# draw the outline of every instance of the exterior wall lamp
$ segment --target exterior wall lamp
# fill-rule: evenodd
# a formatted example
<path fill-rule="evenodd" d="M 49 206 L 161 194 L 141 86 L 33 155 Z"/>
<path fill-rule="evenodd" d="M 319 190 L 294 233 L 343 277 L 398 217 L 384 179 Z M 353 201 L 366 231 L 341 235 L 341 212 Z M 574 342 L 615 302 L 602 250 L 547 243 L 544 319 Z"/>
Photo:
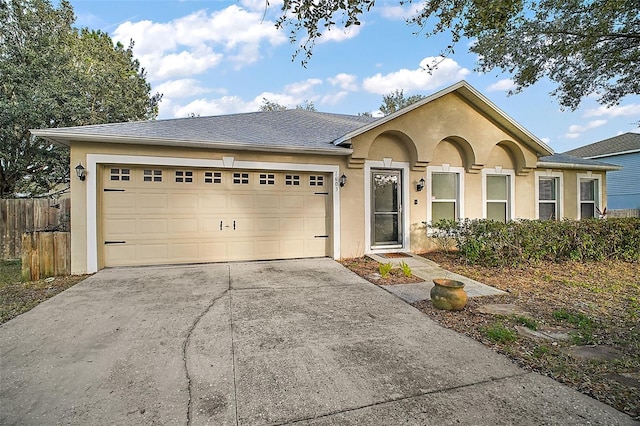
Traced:
<path fill-rule="evenodd" d="M 417 193 L 423 190 L 425 186 L 425 179 L 423 178 L 421 178 L 418 182 L 416 186 Z"/>
<path fill-rule="evenodd" d="M 347 179 L 346 175 L 344 173 L 340 176 L 339 181 L 339 183 L 340 187 L 344 187 L 346 183 Z"/>
<path fill-rule="evenodd" d="M 80 163 L 75 167 L 75 171 L 77 176 L 80 181 L 85 181 L 86 176 L 86 172 L 84 167 L 83 167 L 81 163 Z"/>

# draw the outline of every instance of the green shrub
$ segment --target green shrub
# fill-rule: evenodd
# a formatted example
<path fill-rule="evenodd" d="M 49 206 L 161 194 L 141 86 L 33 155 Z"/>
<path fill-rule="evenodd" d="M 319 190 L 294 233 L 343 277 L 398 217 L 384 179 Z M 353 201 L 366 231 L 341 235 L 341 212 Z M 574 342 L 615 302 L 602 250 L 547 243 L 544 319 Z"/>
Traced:
<path fill-rule="evenodd" d="M 506 223 L 482 219 L 466 220 L 456 222 L 443 220 L 435 222 L 429 228 L 441 238 L 446 236 L 454 239 L 461 255 L 470 263 L 480 263 L 492 266 L 516 265 L 525 262 L 550 261 L 559 262 L 569 260 L 583 261 L 606 260 L 640 261 L 640 218 L 611 218 L 606 220 L 597 219 L 552 221 L 523 219 Z"/>
<path fill-rule="evenodd" d="M 381 278 L 386 278 L 389 274 L 393 268 L 393 267 L 392 263 L 388 262 L 390 263 L 379 264 L 379 272 L 381 276 Z"/>
<path fill-rule="evenodd" d="M 402 261 L 399 266 L 403 273 L 406 277 L 411 278 L 412 276 L 412 271 L 409 265 Z"/>

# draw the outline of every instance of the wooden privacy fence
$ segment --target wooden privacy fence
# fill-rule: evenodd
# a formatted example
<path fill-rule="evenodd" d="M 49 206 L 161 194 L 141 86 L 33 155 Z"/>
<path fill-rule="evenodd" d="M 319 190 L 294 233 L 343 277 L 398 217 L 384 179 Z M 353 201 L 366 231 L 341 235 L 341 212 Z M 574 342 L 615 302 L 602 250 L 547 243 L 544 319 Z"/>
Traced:
<path fill-rule="evenodd" d="M 640 209 L 621 209 L 617 210 L 608 210 L 607 214 L 609 218 L 610 217 L 625 217 L 623 218 L 630 217 L 640 217 Z"/>
<path fill-rule="evenodd" d="M 22 233 L 50 230 L 69 231 L 70 205 L 70 199 L 0 199 L 0 260 L 22 258 Z"/>
<path fill-rule="evenodd" d="M 42 278 L 70 274 L 70 232 L 31 232 L 22 235 L 22 279 L 26 281 L 38 280 Z"/>

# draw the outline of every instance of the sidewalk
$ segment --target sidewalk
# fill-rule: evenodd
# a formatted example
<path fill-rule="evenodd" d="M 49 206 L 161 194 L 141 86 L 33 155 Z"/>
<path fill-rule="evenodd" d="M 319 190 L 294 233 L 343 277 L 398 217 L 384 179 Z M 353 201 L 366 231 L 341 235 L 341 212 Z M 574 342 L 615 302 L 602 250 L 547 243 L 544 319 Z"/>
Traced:
<path fill-rule="evenodd" d="M 410 253 L 404 253 L 409 257 L 395 258 L 388 258 L 373 253 L 367 256 L 380 263 L 391 263 L 395 265 L 405 262 L 411 269 L 414 275 L 425 280 L 421 283 L 386 285 L 379 286 L 408 303 L 413 304 L 423 300 L 430 300 L 430 290 L 434 287 L 433 279 L 440 278 L 452 279 L 465 283 L 464 289 L 469 297 L 474 297 L 492 295 L 507 294 L 503 291 L 499 290 L 458 274 L 448 271 L 442 268 L 436 263 L 421 256 Z"/>

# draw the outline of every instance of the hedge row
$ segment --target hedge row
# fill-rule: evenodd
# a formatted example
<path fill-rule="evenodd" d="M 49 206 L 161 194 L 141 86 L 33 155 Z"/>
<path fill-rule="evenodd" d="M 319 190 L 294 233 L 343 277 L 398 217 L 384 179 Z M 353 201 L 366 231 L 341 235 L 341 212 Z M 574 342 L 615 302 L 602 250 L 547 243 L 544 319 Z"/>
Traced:
<path fill-rule="evenodd" d="M 435 237 L 445 245 L 448 239 L 453 239 L 460 253 L 471 263 L 480 263 L 493 266 L 515 265 L 528 262 L 547 261 L 561 262 L 567 260 L 588 261 L 609 259 L 613 260 L 640 261 L 640 218 L 611 218 L 604 220 L 599 219 L 554 221 L 542 220 L 518 220 L 505 223 L 488 220 L 464 220 L 459 222 L 443 220 L 431 224 Z"/>

